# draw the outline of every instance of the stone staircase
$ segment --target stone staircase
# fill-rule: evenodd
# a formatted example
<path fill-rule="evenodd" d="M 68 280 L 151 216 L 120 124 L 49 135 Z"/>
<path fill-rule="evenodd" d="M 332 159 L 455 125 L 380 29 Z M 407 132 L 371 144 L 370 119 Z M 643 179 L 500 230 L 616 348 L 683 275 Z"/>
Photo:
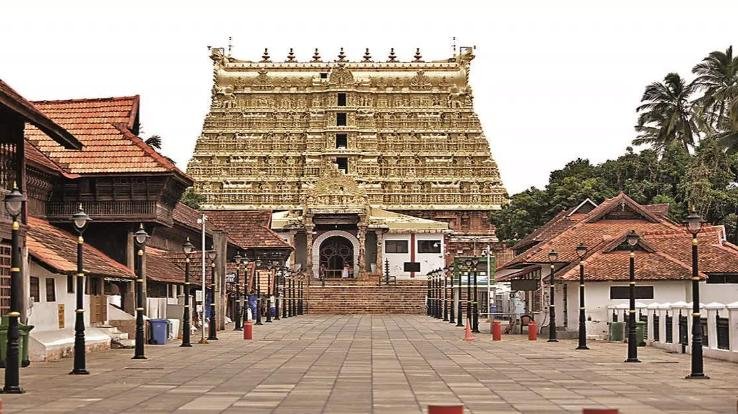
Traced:
<path fill-rule="evenodd" d="M 313 281 L 307 291 L 307 308 L 309 314 L 425 314 L 426 281 L 422 280 L 400 280 L 395 284 L 378 286 L 376 282 L 369 283 L 361 280 L 351 281 L 327 281 L 324 287 L 320 282 Z"/>
<path fill-rule="evenodd" d="M 128 349 L 134 347 L 135 343 L 134 339 L 129 339 L 128 333 L 120 331 L 117 327 L 113 326 L 98 326 L 97 328 L 103 331 L 111 337 L 111 348 L 118 349 L 124 348 Z"/>

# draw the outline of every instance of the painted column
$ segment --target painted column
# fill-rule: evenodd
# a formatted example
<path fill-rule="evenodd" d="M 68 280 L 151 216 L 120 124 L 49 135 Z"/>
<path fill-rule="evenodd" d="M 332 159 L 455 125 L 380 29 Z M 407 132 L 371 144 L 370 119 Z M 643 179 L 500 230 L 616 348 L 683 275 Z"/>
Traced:
<path fill-rule="evenodd" d="M 376 248 L 376 263 L 375 263 L 377 271 L 384 276 L 384 259 L 383 255 L 384 251 L 384 231 L 380 229 L 375 230 L 376 240 L 377 245 Z"/>
<path fill-rule="evenodd" d="M 354 277 L 358 277 L 358 275 L 365 273 L 366 263 L 366 233 L 367 227 L 365 223 L 360 223 L 358 229 L 357 237 L 359 245 L 358 260 L 358 266 L 359 274 L 354 275 Z"/>
<path fill-rule="evenodd" d="M 738 302 L 732 302 L 734 303 L 727 304 L 726 307 L 728 311 L 729 323 L 729 328 L 730 350 L 734 352 L 738 352 Z"/>
<path fill-rule="evenodd" d="M 726 311 L 725 312 L 726 306 L 720 303 L 713 302 L 706 305 L 705 304 L 705 308 L 707 313 L 707 324 L 708 342 L 702 346 L 712 349 L 717 349 L 717 322 L 716 318 L 718 313 L 722 313 L 721 317 L 725 317 Z"/>
<path fill-rule="evenodd" d="M 308 223 L 306 218 L 305 230 L 306 232 L 306 269 L 304 269 L 306 273 L 309 277 L 313 277 L 313 252 L 312 254 L 313 246 L 313 238 L 314 226 L 310 218 Z"/>
<path fill-rule="evenodd" d="M 213 231 L 213 244 L 217 254 L 215 262 L 216 264 L 216 277 L 215 284 L 216 294 L 215 292 L 217 328 L 221 330 L 225 329 L 225 319 L 227 300 L 225 285 L 226 264 L 227 260 L 227 240 L 226 233 L 220 229 Z"/>

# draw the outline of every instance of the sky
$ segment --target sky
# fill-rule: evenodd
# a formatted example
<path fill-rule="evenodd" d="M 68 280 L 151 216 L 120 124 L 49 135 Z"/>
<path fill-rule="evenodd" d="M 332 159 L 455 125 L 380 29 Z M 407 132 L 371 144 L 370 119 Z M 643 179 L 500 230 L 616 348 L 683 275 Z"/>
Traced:
<path fill-rule="evenodd" d="M 675 71 L 688 76 L 692 67 L 711 51 L 738 44 L 738 1 L 629 1 L 496 1 L 374 0 L 369 2 L 335 1 L 148 1 L 130 0 L 125 2 L 16 0 L 3 4 L 3 23 L 0 27 L 0 78 L 31 100 L 141 95 L 142 137 L 157 134 L 163 137 L 163 152 L 185 170 L 209 107 L 213 65 L 208 56 L 207 45 L 225 47 L 231 35 L 234 58 L 258 60 L 267 46 L 273 59 L 283 59 L 291 46 L 299 59 L 307 60 L 317 46 L 325 60 L 335 58 L 341 46 L 352 60 L 358 60 L 368 46 L 375 58 L 385 57 L 392 46 L 402 60 L 410 60 L 418 46 L 426 60 L 450 58 L 454 35 L 459 46 L 477 46 L 470 73 L 476 108 L 506 187 L 511 195 L 532 186 L 545 187 L 550 172 L 579 157 L 598 162 L 619 156 L 634 138 L 635 111 L 645 86 Z"/>

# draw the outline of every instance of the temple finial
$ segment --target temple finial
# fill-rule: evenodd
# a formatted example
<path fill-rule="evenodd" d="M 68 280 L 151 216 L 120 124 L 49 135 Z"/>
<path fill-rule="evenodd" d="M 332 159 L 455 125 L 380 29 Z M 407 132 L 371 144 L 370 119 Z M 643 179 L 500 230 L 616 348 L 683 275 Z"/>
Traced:
<path fill-rule="evenodd" d="M 372 57 L 370 53 L 369 48 L 366 48 L 363 57 L 363 61 L 365 62 L 369 62 L 373 61 L 371 59 Z"/>
<path fill-rule="evenodd" d="M 388 57 L 388 62 L 395 62 L 397 58 L 396 54 L 395 53 L 394 48 L 391 48 L 390 53 Z"/>
<path fill-rule="evenodd" d="M 295 56 L 293 50 L 293 48 L 290 48 L 287 57 L 287 62 L 292 62 L 295 60 Z"/>
<path fill-rule="evenodd" d="M 228 38 L 228 55 L 226 56 L 230 57 L 231 56 L 232 46 L 232 38 L 230 35 Z"/>
<path fill-rule="evenodd" d="M 338 55 L 338 61 L 341 62 L 345 62 L 346 60 L 346 56 L 344 52 L 344 48 L 342 46 Z"/>
<path fill-rule="evenodd" d="M 421 53 L 419 48 L 416 48 L 416 51 L 414 57 L 415 62 L 423 62 Z"/>
<path fill-rule="evenodd" d="M 312 60 L 314 62 L 321 62 L 321 56 L 320 56 L 318 48 L 315 48 L 314 55 L 313 53 Z"/>
<path fill-rule="evenodd" d="M 262 62 L 270 62 L 270 56 L 268 50 L 268 48 L 265 48 L 262 57 Z"/>

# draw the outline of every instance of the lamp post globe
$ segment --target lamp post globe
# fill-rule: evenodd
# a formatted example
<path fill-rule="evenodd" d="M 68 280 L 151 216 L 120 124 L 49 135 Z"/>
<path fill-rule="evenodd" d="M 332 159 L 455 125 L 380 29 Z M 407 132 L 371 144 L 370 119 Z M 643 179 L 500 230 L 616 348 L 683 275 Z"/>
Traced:
<path fill-rule="evenodd" d="M 142 222 L 139 228 L 134 234 L 135 241 L 138 247 L 136 257 L 136 262 L 135 266 L 137 279 L 136 280 L 136 323 L 135 338 L 134 355 L 132 359 L 146 359 L 144 352 L 144 324 L 143 315 L 144 309 L 143 288 L 145 277 L 143 270 L 143 263 L 145 251 L 145 245 L 149 235 L 144 229 Z"/>
<path fill-rule="evenodd" d="M 550 274 L 549 278 L 550 282 L 549 297 L 550 301 L 549 306 L 549 337 L 548 342 L 558 342 L 557 338 L 556 325 L 555 298 L 555 264 L 558 259 L 558 253 L 553 249 L 548 253 L 548 257 L 550 265 Z"/>
<path fill-rule="evenodd" d="M 692 270 L 691 280 L 692 282 L 692 328 L 691 369 L 690 374 L 686 376 L 686 379 L 710 379 L 704 372 L 702 345 L 702 325 L 700 319 L 700 305 L 699 284 L 700 280 L 699 273 L 698 246 L 698 234 L 701 230 L 703 221 L 700 215 L 695 212 L 691 212 L 686 219 L 685 223 L 687 228 L 692 237 L 691 248 Z"/>
<path fill-rule="evenodd" d="M 183 324 L 182 339 L 181 347 L 191 347 L 191 325 L 190 302 L 190 265 L 191 255 L 194 249 L 194 245 L 190 241 L 188 237 L 182 247 L 182 250 L 185 256 L 184 294 Z"/>
<path fill-rule="evenodd" d="M 636 317 L 635 316 L 636 312 L 635 307 L 635 247 L 639 241 L 639 236 L 633 229 L 626 235 L 626 240 L 630 250 L 629 257 L 629 307 L 627 325 L 628 323 L 628 351 L 627 358 L 625 362 L 634 363 L 640 362 L 637 357 Z"/>
<path fill-rule="evenodd" d="M 20 224 L 17 217 L 21 214 L 25 197 L 15 185 L 10 193 L 6 194 L 4 201 L 6 211 L 12 218 L 11 238 L 10 279 L 10 306 L 8 315 L 8 324 L 5 367 L 5 381 L 2 393 L 19 394 L 24 392 L 20 385 L 20 344 L 19 321 L 21 309 L 22 285 L 22 260 L 20 254 L 20 242 L 19 238 Z"/>
<path fill-rule="evenodd" d="M 77 271 L 75 276 L 76 282 L 76 290 L 75 294 L 76 298 L 75 327 L 74 358 L 73 369 L 70 374 L 77 375 L 86 375 L 90 373 L 86 370 L 85 339 L 84 312 L 83 290 L 84 286 L 83 253 L 84 247 L 84 241 L 83 234 L 87 226 L 91 219 L 83 210 L 80 203 L 78 211 L 73 214 L 71 218 L 74 227 L 78 234 L 77 247 Z"/>
<path fill-rule="evenodd" d="M 585 291 L 584 278 L 584 258 L 587 252 L 587 247 L 581 242 L 576 248 L 576 252 L 579 259 L 579 272 L 580 270 L 579 279 L 579 316 L 578 347 L 575 349 L 581 350 L 585 350 L 589 349 L 586 344 L 586 327 L 585 304 L 585 299 L 584 295 Z"/>

